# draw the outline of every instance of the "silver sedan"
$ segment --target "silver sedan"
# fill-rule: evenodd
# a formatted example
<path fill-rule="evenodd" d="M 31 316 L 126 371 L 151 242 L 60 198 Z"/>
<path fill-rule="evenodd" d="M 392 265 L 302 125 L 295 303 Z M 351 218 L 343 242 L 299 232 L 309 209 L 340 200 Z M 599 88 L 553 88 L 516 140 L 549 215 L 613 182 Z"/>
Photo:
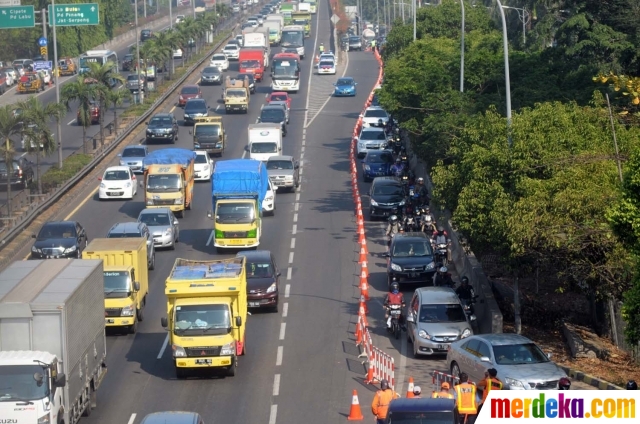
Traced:
<path fill-rule="evenodd" d="M 138 221 L 146 224 L 153 238 L 154 246 L 158 248 L 166 247 L 172 250 L 175 249 L 175 245 L 179 240 L 179 222 L 172 212 L 169 208 L 154 208 L 150 209 L 143 209 L 138 216 Z"/>

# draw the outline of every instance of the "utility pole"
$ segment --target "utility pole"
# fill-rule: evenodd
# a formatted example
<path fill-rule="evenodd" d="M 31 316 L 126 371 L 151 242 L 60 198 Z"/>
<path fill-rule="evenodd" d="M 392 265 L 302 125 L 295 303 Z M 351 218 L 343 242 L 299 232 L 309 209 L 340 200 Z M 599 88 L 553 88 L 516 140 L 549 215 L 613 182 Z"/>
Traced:
<path fill-rule="evenodd" d="M 140 85 L 140 48 L 138 22 L 138 5 L 137 0 L 135 0 L 135 17 L 136 39 L 136 58 L 137 62 L 136 65 L 138 81 L 138 96 L 133 98 L 136 99 L 136 103 L 142 103 L 141 98 L 144 84 Z M 145 1 L 147 0 L 142 0 Z"/>
<path fill-rule="evenodd" d="M 147 16 L 146 4 L 147 0 L 143 0 L 143 12 L 145 19 Z"/>
<path fill-rule="evenodd" d="M 53 15 L 52 20 L 53 44 L 54 66 L 56 70 L 53 75 L 55 88 L 56 102 L 60 104 L 60 94 L 59 71 L 58 59 L 57 42 L 57 35 L 55 13 L 55 0 L 51 1 Z M 63 163 L 62 138 L 61 120 L 58 117 L 56 132 L 58 156 L 58 167 L 62 169 Z M 85 141 L 83 140 L 83 146 Z M 47 15 L 43 15 L 43 17 Z"/>
<path fill-rule="evenodd" d="M 41 12 L 42 20 L 43 34 L 43 38 L 48 40 L 47 35 L 47 9 L 43 8 Z M 44 58 L 45 61 L 48 61 L 48 48 L 47 50 L 47 54 Z"/>
<path fill-rule="evenodd" d="M 174 0 L 169 0 L 169 14 L 170 24 L 170 28 L 173 29 L 173 24 L 174 24 L 172 16 L 172 1 Z"/>
<path fill-rule="evenodd" d="M 416 4 L 416 0 L 412 0 L 413 20 L 413 41 L 415 42 L 417 38 L 416 33 L 416 17 L 417 13 Z"/>

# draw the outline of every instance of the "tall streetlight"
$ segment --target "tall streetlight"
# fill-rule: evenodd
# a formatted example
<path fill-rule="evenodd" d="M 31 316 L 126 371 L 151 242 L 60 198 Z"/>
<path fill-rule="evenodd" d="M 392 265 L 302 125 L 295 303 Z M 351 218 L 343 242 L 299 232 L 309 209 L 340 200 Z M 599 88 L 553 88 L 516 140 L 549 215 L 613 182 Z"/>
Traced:
<path fill-rule="evenodd" d="M 174 0 L 169 0 L 169 10 L 170 26 L 171 30 L 173 27 L 172 8 L 172 1 Z"/>
<path fill-rule="evenodd" d="M 463 93 L 464 91 L 464 65 L 465 57 L 464 59 L 465 51 L 465 13 L 464 0 L 460 0 L 462 16 L 461 31 L 461 52 L 460 85 L 460 92 Z"/>
<path fill-rule="evenodd" d="M 140 50 L 138 22 L 138 4 L 137 0 L 135 0 L 135 17 L 136 39 L 136 57 L 137 63 L 136 70 L 137 68 L 138 88 L 138 95 L 134 97 L 135 103 L 141 103 L 141 95 L 143 87 L 140 83 Z M 145 1 L 147 0 L 142 0 Z"/>
<path fill-rule="evenodd" d="M 504 65 L 505 73 L 506 108 L 507 126 L 509 133 L 509 145 L 511 146 L 512 142 L 510 130 L 511 130 L 512 117 L 511 102 L 510 77 L 509 64 L 508 41 L 506 20 L 504 10 L 504 6 L 502 5 L 500 0 L 496 0 L 497 4 L 498 4 L 501 17 L 503 34 Z"/>
<path fill-rule="evenodd" d="M 527 44 L 526 43 L 526 25 L 530 22 L 530 18 L 531 16 L 528 10 L 524 8 L 520 8 L 507 6 L 502 6 L 502 9 L 510 9 L 515 10 L 518 12 L 518 16 L 522 23 L 523 27 L 523 45 Z"/>
<path fill-rule="evenodd" d="M 55 13 L 55 0 L 52 0 L 52 8 L 51 9 L 54 16 L 51 18 L 52 22 L 53 41 L 54 59 L 54 65 L 56 68 L 56 72 L 54 72 L 54 79 L 56 102 L 60 104 L 60 94 L 59 73 L 60 71 L 58 62 L 57 41 L 57 37 Z M 62 140 L 61 120 L 58 117 L 57 122 L 56 135 L 57 139 L 58 161 L 58 167 L 62 169 L 63 163 Z M 43 15 L 43 22 L 47 17 Z M 39 174 L 37 178 L 40 178 Z"/>
<path fill-rule="evenodd" d="M 417 13 L 416 4 L 416 0 L 412 0 L 413 20 L 413 41 L 415 42 L 417 37 L 416 36 L 416 19 Z"/>

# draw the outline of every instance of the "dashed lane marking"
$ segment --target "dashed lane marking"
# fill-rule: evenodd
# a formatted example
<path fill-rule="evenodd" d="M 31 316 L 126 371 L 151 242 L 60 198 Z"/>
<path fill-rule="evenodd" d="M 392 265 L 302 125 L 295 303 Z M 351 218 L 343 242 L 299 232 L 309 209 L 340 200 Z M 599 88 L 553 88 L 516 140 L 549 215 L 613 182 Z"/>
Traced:
<path fill-rule="evenodd" d="M 273 404 L 275 405 L 271 405 L 270 415 L 269 420 L 269 424 L 276 424 L 277 416 L 277 404 Z"/>
<path fill-rule="evenodd" d="M 285 298 L 289 298 L 290 296 L 290 288 L 291 288 L 290 284 L 286 284 L 285 289 Z"/>
<path fill-rule="evenodd" d="M 298 220 L 298 214 L 296 213 L 294 213 L 293 222 L 297 222 Z"/>
<path fill-rule="evenodd" d="M 280 374 L 275 374 L 274 379 L 272 396 L 277 396 L 279 395 L 280 381 Z"/>
<path fill-rule="evenodd" d="M 133 424 L 133 422 L 134 422 L 137 415 L 136 413 L 132 413 L 132 414 L 129 419 L 127 424 Z"/>
<path fill-rule="evenodd" d="M 294 238 L 291 239 L 290 247 L 291 249 L 295 249 L 296 239 Z"/>
<path fill-rule="evenodd" d="M 157 359 L 161 359 L 168 345 L 169 339 L 169 335 L 167 332 L 167 334 L 161 348 L 157 357 Z"/>
<path fill-rule="evenodd" d="M 288 267 L 287 272 L 287 280 L 291 280 L 292 274 L 292 267 Z"/>
<path fill-rule="evenodd" d="M 289 304 L 290 303 L 286 302 L 284 303 L 283 304 L 282 317 L 285 318 L 287 317 L 288 313 L 288 308 Z"/>
<path fill-rule="evenodd" d="M 290 252 L 289 255 L 289 259 L 288 263 L 291 264 L 293 263 L 294 253 L 295 252 Z"/>
<path fill-rule="evenodd" d="M 214 234 L 214 230 L 212 230 L 206 244 L 206 246 L 209 246 L 212 242 Z"/>
<path fill-rule="evenodd" d="M 278 346 L 277 350 L 276 365 L 276 366 L 280 366 L 282 365 L 283 355 L 283 346 Z"/>
<path fill-rule="evenodd" d="M 292 228 L 292 233 L 294 236 L 297 232 L 297 226 L 295 223 Z"/>
<path fill-rule="evenodd" d="M 73 119 L 67 123 L 67 126 L 69 126 L 75 122 L 76 122 L 76 119 Z"/>
<path fill-rule="evenodd" d="M 279 340 L 283 340 L 285 339 L 286 327 L 286 323 L 282 322 L 280 327 Z"/>

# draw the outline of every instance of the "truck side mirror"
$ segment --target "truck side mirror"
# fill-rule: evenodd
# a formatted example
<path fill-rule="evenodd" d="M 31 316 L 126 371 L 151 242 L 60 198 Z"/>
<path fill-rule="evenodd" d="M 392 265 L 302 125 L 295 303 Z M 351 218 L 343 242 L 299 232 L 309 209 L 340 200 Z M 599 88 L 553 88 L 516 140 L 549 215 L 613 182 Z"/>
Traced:
<path fill-rule="evenodd" d="M 236 316 L 235 319 L 235 323 L 237 327 L 241 327 L 242 325 L 242 318 L 240 316 Z"/>
<path fill-rule="evenodd" d="M 244 148 L 245 151 L 249 152 L 249 145 L 246 145 Z"/>
<path fill-rule="evenodd" d="M 210 219 L 213 219 L 213 216 L 212 211 L 208 211 L 207 213 L 207 217 Z"/>
<path fill-rule="evenodd" d="M 166 317 L 161 317 L 161 325 L 163 328 L 167 328 L 168 326 L 168 321 Z"/>
<path fill-rule="evenodd" d="M 140 283 L 138 282 L 134 282 L 133 285 L 134 291 L 136 292 L 140 291 Z"/>
<path fill-rule="evenodd" d="M 190 130 L 192 129 L 188 130 L 189 135 L 192 135 L 192 130 Z"/>
<path fill-rule="evenodd" d="M 62 388 L 66 386 L 66 375 L 63 373 L 59 373 L 56 378 L 54 382 L 54 386 L 57 387 Z"/>

